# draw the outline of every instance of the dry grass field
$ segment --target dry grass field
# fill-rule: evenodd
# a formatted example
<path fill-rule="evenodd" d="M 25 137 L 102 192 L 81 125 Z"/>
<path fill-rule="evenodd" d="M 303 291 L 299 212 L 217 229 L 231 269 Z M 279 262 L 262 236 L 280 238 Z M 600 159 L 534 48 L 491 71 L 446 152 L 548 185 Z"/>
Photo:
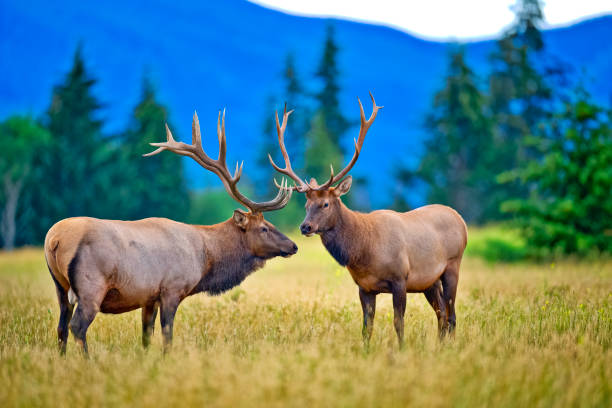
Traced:
<path fill-rule="evenodd" d="M 476 407 L 612 406 L 612 262 L 580 263 L 570 261 L 554 264 L 493 264 L 468 256 L 462 268 L 457 299 L 457 331 L 454 341 L 437 342 L 435 316 L 422 294 L 409 294 L 406 318 L 406 347 L 399 352 L 393 328 L 390 295 L 380 295 L 370 351 L 366 353 L 361 344 L 361 312 L 356 287 L 347 272 L 336 265 L 317 239 L 296 238 L 301 251 L 290 259 L 275 260 L 248 278 L 241 286 L 221 296 L 196 295 L 181 304 L 175 322 L 175 342 L 171 354 L 162 356 L 158 321 L 152 347 L 145 352 L 140 345 L 140 310 L 121 315 L 98 315 L 88 333 L 91 359 L 82 359 L 71 337 L 65 358 L 56 352 L 57 301 L 41 249 L 26 249 L 0 254 L 0 407 L 203 406 L 339 406 L 362 407 L 381 406 Z"/>

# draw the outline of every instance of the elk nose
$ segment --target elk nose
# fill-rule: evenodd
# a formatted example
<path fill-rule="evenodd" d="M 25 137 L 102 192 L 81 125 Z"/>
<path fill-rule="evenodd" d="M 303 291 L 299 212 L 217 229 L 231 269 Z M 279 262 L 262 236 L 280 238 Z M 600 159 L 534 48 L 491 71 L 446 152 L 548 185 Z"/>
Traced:
<path fill-rule="evenodd" d="M 292 251 L 293 254 L 297 253 L 298 249 L 297 245 L 294 242 L 293 246 Z"/>
<path fill-rule="evenodd" d="M 311 233 L 312 229 L 312 227 L 310 224 L 304 223 L 302 225 L 301 223 L 300 229 L 302 234 L 307 234 Z"/>

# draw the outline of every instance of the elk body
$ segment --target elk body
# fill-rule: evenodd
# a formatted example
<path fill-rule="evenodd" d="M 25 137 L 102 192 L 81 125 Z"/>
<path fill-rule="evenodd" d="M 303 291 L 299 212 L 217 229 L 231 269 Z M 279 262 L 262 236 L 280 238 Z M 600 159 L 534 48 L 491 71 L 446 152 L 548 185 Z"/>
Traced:
<path fill-rule="evenodd" d="M 367 132 L 380 109 L 372 97 L 373 111 L 369 119 L 365 119 L 363 108 L 360 101 L 361 125 L 359 137 L 355 144 L 355 152 L 349 164 L 336 177 L 332 167 L 330 179 L 321 186 L 313 179 L 307 184 L 293 171 L 284 143 L 284 136 L 277 122 L 279 144 L 285 163 L 285 168 L 278 167 L 270 157 L 271 164 L 277 171 L 291 177 L 296 183 L 293 189 L 306 194 L 306 216 L 300 227 L 302 234 L 310 236 L 318 233 L 324 246 L 340 265 L 346 266 L 358 287 L 363 313 L 363 338 L 367 346 L 371 337 L 376 305 L 376 296 L 380 293 L 391 293 L 393 298 L 394 324 L 399 342 L 402 347 L 404 334 L 404 317 L 407 292 L 422 292 L 436 313 L 440 338 L 454 330 L 456 324 L 455 300 L 461 261 L 467 242 L 467 227 L 461 216 L 450 207 L 439 205 L 429 205 L 404 213 L 386 210 L 363 213 L 352 211 L 343 204 L 340 197 L 350 191 L 352 176 L 345 177 L 355 163 L 359 155 Z M 284 112 L 284 122 L 291 112 Z"/>
<path fill-rule="evenodd" d="M 287 205 L 292 191 L 283 183 L 276 198 L 268 202 L 258 203 L 251 201 L 239 192 L 236 185 L 242 173 L 242 166 L 237 167 L 233 177 L 228 171 L 225 160 L 226 146 L 224 116 L 222 125 L 220 114 L 217 128 L 220 146 L 218 160 L 213 160 L 203 151 L 197 114 L 193 116 L 193 145 L 175 141 L 167 127 L 167 142 L 151 144 L 158 147 L 151 155 L 167 150 L 193 158 L 201 165 L 219 176 L 229 194 L 250 211 L 236 210 L 230 219 L 219 224 L 208 226 L 189 225 L 163 218 L 152 218 L 135 221 L 118 221 L 81 217 L 65 219 L 57 223 L 48 231 L 44 246 L 47 263 L 55 284 L 60 307 L 58 338 L 60 352 L 65 353 L 69 327 L 83 351 L 87 353 L 86 332 L 97 313 L 122 313 L 142 307 L 142 342 L 145 347 L 149 345 L 158 309 L 159 309 L 165 351 L 171 345 L 174 317 L 179 304 L 186 297 L 201 292 L 218 294 L 239 284 L 252 272 L 262 267 L 267 259 L 279 256 L 291 256 L 297 252 L 297 245 L 264 219 L 262 212 L 279 209 Z"/>

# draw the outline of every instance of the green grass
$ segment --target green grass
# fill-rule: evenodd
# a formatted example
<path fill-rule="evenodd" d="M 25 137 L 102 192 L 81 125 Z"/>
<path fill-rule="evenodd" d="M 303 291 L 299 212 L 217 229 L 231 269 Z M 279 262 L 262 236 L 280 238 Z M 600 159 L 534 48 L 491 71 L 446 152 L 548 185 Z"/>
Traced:
<path fill-rule="evenodd" d="M 293 258 L 276 260 L 247 279 L 242 286 L 216 298 L 200 294 L 183 301 L 176 316 L 174 350 L 164 358 L 158 324 L 151 349 L 143 351 L 140 344 L 140 311 L 119 315 L 99 315 L 88 332 L 91 360 L 81 358 L 71 337 L 66 358 L 56 353 L 56 330 L 58 311 L 54 289 L 39 248 L 0 254 L 0 407 L 58 406 L 245 406 L 431 406 L 436 407 L 513 406 L 612 406 L 612 263 L 606 260 L 599 263 L 505 264 L 482 261 L 469 254 L 462 265 L 457 302 L 458 327 L 454 341 L 437 342 L 435 315 L 421 294 L 409 294 L 406 318 L 406 348 L 398 352 L 392 321 L 391 296 L 380 295 L 370 351 L 365 353 L 361 343 L 361 313 L 356 287 L 347 272 L 335 264 L 316 238 L 297 240 L 300 250 Z"/>

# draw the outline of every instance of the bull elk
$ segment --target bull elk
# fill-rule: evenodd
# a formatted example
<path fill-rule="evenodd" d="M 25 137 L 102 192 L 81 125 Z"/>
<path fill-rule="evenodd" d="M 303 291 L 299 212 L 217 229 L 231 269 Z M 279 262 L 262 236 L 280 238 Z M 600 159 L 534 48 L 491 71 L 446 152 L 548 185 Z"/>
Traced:
<path fill-rule="evenodd" d="M 82 350 L 87 355 L 86 331 L 98 312 L 118 314 L 142 307 L 142 342 L 145 347 L 149 346 L 158 309 L 160 313 L 164 350 L 168 349 L 172 341 L 174 317 L 181 300 L 200 292 L 219 294 L 239 284 L 251 273 L 264 265 L 266 260 L 279 256 L 288 257 L 298 252 L 296 244 L 263 218 L 262 212 L 282 209 L 289 201 L 292 191 L 283 180 L 275 198 L 266 202 L 254 202 L 243 195 L 236 187 L 242 173 L 241 164 L 231 176 L 226 163 L 225 115 L 220 113 L 217 128 L 219 144 L 218 160 L 211 159 L 203 150 L 197 113 L 193 116 L 191 145 L 175 141 L 166 124 L 167 142 L 150 144 L 159 148 L 144 156 L 151 156 L 166 150 L 189 157 L 220 178 L 228 194 L 250 211 L 235 210 L 232 218 L 219 224 L 208 226 L 190 225 L 163 218 L 151 218 L 135 221 L 106 220 L 83 217 L 70 218 L 57 222 L 47 233 L 44 246 L 46 260 L 55 284 L 60 308 L 60 317 L 57 331 L 60 352 L 65 353 L 69 327 Z M 75 302 L 76 310 L 72 317 Z"/>
<path fill-rule="evenodd" d="M 467 229 L 462 217 L 454 210 L 444 205 L 429 205 L 404 213 L 387 210 L 380 210 L 369 213 L 354 212 L 343 204 L 340 198 L 349 191 L 352 181 L 351 175 L 345 177 L 357 161 L 367 132 L 375 119 L 380 108 L 371 93 L 373 108 L 370 118 L 366 120 L 362 104 L 359 100 L 361 126 L 352 159 L 341 172 L 335 175 L 332 166 L 330 180 L 319 186 L 314 178 L 308 184 L 294 172 L 284 142 L 284 135 L 276 114 L 279 146 L 286 165 L 280 169 L 269 156 L 271 165 L 278 171 L 296 181 L 293 189 L 306 194 L 306 216 L 299 229 L 306 236 L 319 235 L 324 246 L 339 264 L 347 267 L 358 288 L 363 312 L 363 339 L 367 347 L 371 337 L 376 304 L 376 296 L 380 293 L 392 293 L 395 329 L 401 348 L 404 335 L 404 317 L 407 292 L 423 292 L 436 314 L 440 339 L 454 330 L 456 324 L 455 300 L 460 264 L 467 241 Z M 291 113 L 284 110 L 283 124 Z"/>

